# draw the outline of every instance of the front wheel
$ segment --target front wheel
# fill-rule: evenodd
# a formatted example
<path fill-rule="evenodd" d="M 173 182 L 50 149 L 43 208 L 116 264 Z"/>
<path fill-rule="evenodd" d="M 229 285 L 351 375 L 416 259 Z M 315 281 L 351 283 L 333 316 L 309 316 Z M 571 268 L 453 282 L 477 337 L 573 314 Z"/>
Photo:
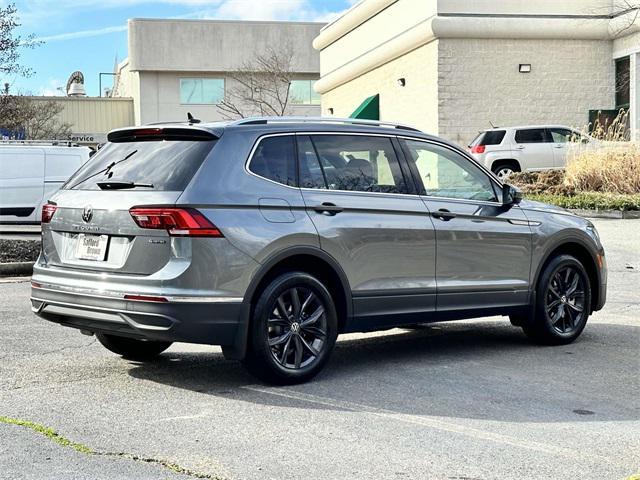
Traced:
<path fill-rule="evenodd" d="M 277 384 L 292 384 L 304 382 L 314 377 L 324 366 L 328 360 L 337 338 L 337 315 L 333 300 L 327 288 L 316 278 L 304 272 L 290 272 L 275 278 L 261 293 L 255 306 L 252 321 L 247 356 L 243 362 L 252 374 L 264 381 Z"/>
<path fill-rule="evenodd" d="M 107 334 L 97 333 L 96 336 L 99 342 L 107 349 L 127 359 L 139 361 L 145 361 L 154 359 L 164 351 L 171 346 L 172 342 L 167 342 L 135 339 L 119 336 Z"/>
<path fill-rule="evenodd" d="M 551 260 L 542 273 L 537 287 L 535 312 L 532 318 L 523 321 L 521 325 L 525 334 L 537 342 L 549 345 L 559 345 L 571 343 L 580 335 L 585 327 L 590 311 L 591 293 L 589 277 L 582 263 L 574 257 L 569 255 L 561 255 Z"/>

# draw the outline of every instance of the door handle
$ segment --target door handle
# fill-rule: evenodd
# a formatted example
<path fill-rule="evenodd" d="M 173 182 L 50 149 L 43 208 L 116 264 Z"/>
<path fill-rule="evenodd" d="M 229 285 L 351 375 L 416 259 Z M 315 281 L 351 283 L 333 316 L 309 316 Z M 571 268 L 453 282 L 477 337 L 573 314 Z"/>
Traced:
<path fill-rule="evenodd" d="M 522 150 L 526 147 L 523 145 L 518 145 L 516 148 L 517 149 Z"/>
<path fill-rule="evenodd" d="M 330 202 L 325 202 L 320 205 L 314 206 L 313 210 L 324 215 L 333 216 L 343 211 L 344 209 Z"/>
<path fill-rule="evenodd" d="M 440 210 L 433 212 L 432 211 L 432 216 L 439 219 L 444 221 L 448 221 L 457 216 L 456 214 L 445 209 L 440 209 Z"/>
<path fill-rule="evenodd" d="M 565 148 L 565 146 L 563 145 L 555 145 L 554 148 L 559 149 Z"/>

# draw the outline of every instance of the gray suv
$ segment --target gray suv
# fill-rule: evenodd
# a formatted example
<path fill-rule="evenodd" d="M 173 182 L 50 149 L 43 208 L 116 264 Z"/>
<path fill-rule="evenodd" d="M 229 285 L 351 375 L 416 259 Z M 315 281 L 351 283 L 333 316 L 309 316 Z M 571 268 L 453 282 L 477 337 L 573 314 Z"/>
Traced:
<path fill-rule="evenodd" d="M 33 270 L 31 303 L 33 311 L 42 318 L 95 335 L 106 348 L 124 357 L 141 361 L 153 359 L 176 341 L 220 345 L 226 358 L 241 360 L 254 375 L 268 382 L 284 384 L 309 380 L 325 366 L 339 333 L 372 331 L 421 323 L 504 314 L 529 337 L 543 344 L 566 344 L 580 336 L 590 313 L 603 307 L 606 294 L 606 266 L 603 248 L 593 224 L 560 208 L 521 199 L 520 192 L 496 178 L 458 146 L 405 126 L 355 120 L 258 118 L 226 123 L 163 124 L 116 130 L 108 134 L 109 143 L 70 179 L 42 210 L 42 252 Z"/>

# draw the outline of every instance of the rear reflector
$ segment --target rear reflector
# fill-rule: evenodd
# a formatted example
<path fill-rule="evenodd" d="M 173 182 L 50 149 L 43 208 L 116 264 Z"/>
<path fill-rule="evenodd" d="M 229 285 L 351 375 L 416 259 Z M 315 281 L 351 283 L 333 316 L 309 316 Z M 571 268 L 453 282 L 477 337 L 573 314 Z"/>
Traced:
<path fill-rule="evenodd" d="M 154 302 L 162 302 L 160 303 L 168 302 L 168 299 L 164 297 L 149 296 L 141 295 L 124 295 L 124 299 L 127 300 L 139 301 Z"/>
<path fill-rule="evenodd" d="M 476 145 L 471 148 L 471 153 L 477 154 L 481 154 L 485 152 L 486 146 L 484 145 Z"/>
<path fill-rule="evenodd" d="M 42 207 L 41 219 L 41 223 L 49 223 L 51 220 L 57 209 L 57 206 L 53 204 L 44 204 Z"/>
<path fill-rule="evenodd" d="M 31 281 L 31 287 L 34 288 L 42 288 L 42 284 L 41 284 L 37 282 Z"/>
<path fill-rule="evenodd" d="M 130 209 L 130 214 L 138 226 L 145 229 L 161 229 L 166 230 L 172 236 L 224 237 L 217 227 L 213 224 L 201 213 L 197 209 L 187 208 L 142 207 L 134 207 Z"/>

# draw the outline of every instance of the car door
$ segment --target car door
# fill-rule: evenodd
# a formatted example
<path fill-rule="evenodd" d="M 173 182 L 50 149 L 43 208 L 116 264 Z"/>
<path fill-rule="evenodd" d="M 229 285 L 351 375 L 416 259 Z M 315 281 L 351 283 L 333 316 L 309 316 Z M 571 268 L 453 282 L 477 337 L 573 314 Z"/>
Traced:
<path fill-rule="evenodd" d="M 554 168 L 554 156 L 548 132 L 545 128 L 532 128 L 528 129 L 520 129 L 516 130 L 514 138 L 516 152 L 518 153 L 519 161 L 522 171 L 529 170 L 541 170 Z"/>
<path fill-rule="evenodd" d="M 44 173 L 45 157 L 43 149 L 39 148 L 16 146 L 8 146 L 0 149 L 0 221 L 15 222 L 33 222 L 40 219 L 36 215 L 42 200 L 44 189 Z"/>
<path fill-rule="evenodd" d="M 346 329 L 350 331 L 363 331 L 380 327 L 406 323 L 435 310 L 435 234 L 432 220 L 425 214 L 424 205 L 408 180 L 409 173 L 403 170 L 398 159 L 399 146 L 395 138 L 379 135 L 333 134 L 298 135 L 300 185 L 307 211 L 319 234 L 321 248 L 338 261 L 347 276 L 353 296 L 354 321 Z"/>
<path fill-rule="evenodd" d="M 448 311 L 522 305 L 528 303 L 530 265 L 531 261 L 532 233 L 527 218 L 518 206 L 503 206 L 501 199 L 501 186 L 494 181 L 489 174 L 463 153 L 449 146 L 435 142 L 402 138 L 401 143 L 410 169 L 414 175 L 427 210 L 433 219 L 436 232 L 436 256 L 437 311 Z"/>
<path fill-rule="evenodd" d="M 549 134 L 552 141 L 551 145 L 553 150 L 554 160 L 554 168 L 564 168 L 566 165 L 568 148 L 573 137 L 579 138 L 580 135 L 567 128 L 549 128 Z"/>

